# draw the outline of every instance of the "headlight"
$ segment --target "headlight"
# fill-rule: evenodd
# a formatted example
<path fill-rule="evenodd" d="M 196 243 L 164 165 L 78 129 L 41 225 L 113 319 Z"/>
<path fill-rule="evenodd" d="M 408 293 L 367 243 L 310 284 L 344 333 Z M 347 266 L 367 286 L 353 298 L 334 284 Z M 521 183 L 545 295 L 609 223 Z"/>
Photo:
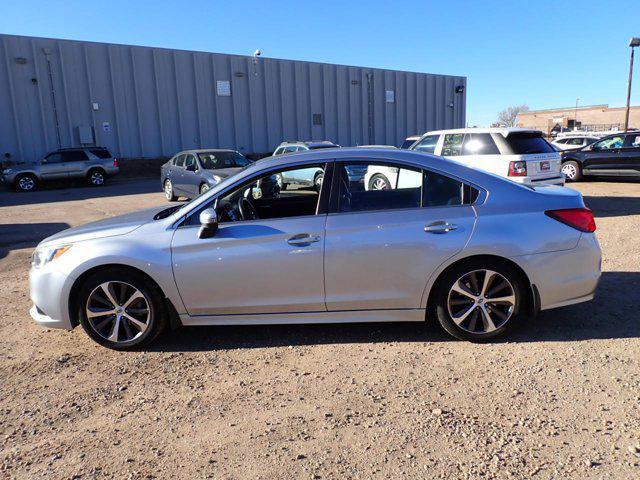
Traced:
<path fill-rule="evenodd" d="M 72 245 L 61 245 L 63 246 L 51 247 L 42 247 L 35 250 L 32 256 L 32 265 L 35 269 L 43 266 L 49 262 L 61 256 L 65 253 L 70 249 Z"/>

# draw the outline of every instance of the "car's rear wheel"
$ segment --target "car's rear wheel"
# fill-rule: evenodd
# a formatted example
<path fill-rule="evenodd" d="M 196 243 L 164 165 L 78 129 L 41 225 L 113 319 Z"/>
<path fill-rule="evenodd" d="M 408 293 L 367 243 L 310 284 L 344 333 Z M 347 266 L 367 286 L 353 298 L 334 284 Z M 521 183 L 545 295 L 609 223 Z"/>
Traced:
<path fill-rule="evenodd" d="M 570 160 L 563 163 L 561 168 L 561 172 L 565 175 L 566 180 L 571 181 L 578 181 L 582 179 L 582 171 L 580 165 L 576 161 Z"/>
<path fill-rule="evenodd" d="M 106 180 L 106 175 L 104 171 L 100 169 L 93 169 L 88 172 L 87 177 L 87 182 L 92 186 L 103 186 Z"/>
<path fill-rule="evenodd" d="M 210 188 L 208 184 L 204 183 L 200 186 L 199 190 L 200 194 L 202 194 L 206 193 L 209 189 Z"/>
<path fill-rule="evenodd" d="M 369 190 L 386 190 L 391 188 L 391 185 L 387 177 L 381 174 L 374 174 L 369 181 Z"/>
<path fill-rule="evenodd" d="M 22 174 L 17 176 L 14 184 L 16 189 L 21 192 L 27 192 L 32 191 L 37 189 L 37 180 L 35 176 L 31 174 Z"/>
<path fill-rule="evenodd" d="M 444 329 L 453 336 L 459 339 L 471 341 L 481 341 L 499 335 L 519 321 L 522 312 L 526 311 L 526 285 L 521 275 L 515 268 L 497 261 L 471 260 L 454 266 L 444 273 L 436 285 L 435 306 L 437 318 Z"/>
<path fill-rule="evenodd" d="M 173 187 L 171 180 L 167 179 L 166 179 L 164 183 L 163 188 L 165 195 L 166 199 L 171 202 L 176 201 L 178 197 L 176 196 L 174 192 Z"/>
<path fill-rule="evenodd" d="M 108 269 L 94 274 L 85 280 L 78 296 L 79 313 L 79 321 L 85 331 L 93 340 L 102 345 L 115 350 L 125 350 L 143 346 L 152 342 L 164 328 L 166 321 L 166 314 L 162 294 L 158 288 L 143 275 L 134 271 L 115 269 Z"/>

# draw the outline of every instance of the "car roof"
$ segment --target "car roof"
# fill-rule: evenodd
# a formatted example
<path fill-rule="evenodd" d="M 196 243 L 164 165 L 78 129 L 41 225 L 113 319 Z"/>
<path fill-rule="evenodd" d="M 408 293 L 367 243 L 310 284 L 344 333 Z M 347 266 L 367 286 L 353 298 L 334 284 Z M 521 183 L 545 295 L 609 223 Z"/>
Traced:
<path fill-rule="evenodd" d="M 505 137 L 512 133 L 542 133 L 541 130 L 531 128 L 513 127 L 499 127 L 479 128 L 474 127 L 470 128 L 465 128 L 453 129 L 439 130 L 426 132 L 423 136 L 427 135 L 444 134 L 453 134 L 460 133 L 458 134 L 475 133 L 495 133 L 503 135 Z"/>
<path fill-rule="evenodd" d="M 333 142 L 326 140 L 322 141 L 286 141 L 282 142 L 279 146 L 294 145 L 304 145 L 308 147 L 317 146 L 325 146 L 329 145 L 338 147 L 336 146 L 339 146 Z"/>
<path fill-rule="evenodd" d="M 202 153 L 221 152 L 227 152 L 240 153 L 236 151 L 231 149 L 192 149 L 190 150 L 184 150 L 177 153 L 176 155 L 190 153 Z"/>

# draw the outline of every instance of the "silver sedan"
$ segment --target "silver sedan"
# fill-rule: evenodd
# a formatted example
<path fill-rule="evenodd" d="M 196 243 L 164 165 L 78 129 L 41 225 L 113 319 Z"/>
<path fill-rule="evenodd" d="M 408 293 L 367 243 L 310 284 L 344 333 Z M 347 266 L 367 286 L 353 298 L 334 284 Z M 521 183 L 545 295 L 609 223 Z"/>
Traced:
<path fill-rule="evenodd" d="M 592 300 L 600 275 L 600 249 L 594 233 L 595 223 L 579 192 L 563 187 L 529 187 L 434 156 L 413 151 L 357 148 L 308 152 L 265 159 L 250 166 L 185 205 L 163 206 L 70 229 L 45 239 L 34 252 L 30 280 L 33 319 L 46 327 L 71 329 L 80 324 L 92 339 L 108 348 L 125 349 L 148 345 L 166 328 L 178 326 L 301 323 L 421 321 L 436 319 L 448 333 L 462 340 L 481 341 L 501 334 L 521 320 L 533 318 L 537 311 Z M 354 167 L 364 170 L 395 169 L 394 181 L 382 190 L 368 189 L 348 175 Z M 295 177 L 297 170 L 321 170 L 324 180 L 319 188 L 292 184 L 278 190 L 271 185 L 273 177 Z"/>

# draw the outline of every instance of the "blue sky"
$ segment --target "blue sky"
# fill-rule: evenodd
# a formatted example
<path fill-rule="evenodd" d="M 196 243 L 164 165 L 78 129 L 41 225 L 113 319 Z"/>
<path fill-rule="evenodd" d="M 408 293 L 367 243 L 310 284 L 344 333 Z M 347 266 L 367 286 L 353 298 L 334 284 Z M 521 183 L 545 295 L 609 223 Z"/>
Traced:
<path fill-rule="evenodd" d="M 467 76 L 467 119 L 469 124 L 486 125 L 494 121 L 499 110 L 510 105 L 526 103 L 533 109 L 572 106 L 578 97 L 580 105 L 607 103 L 613 106 L 623 106 L 626 100 L 629 53 L 628 38 L 640 35 L 640 2 L 636 0 L 617 0 L 608 6 L 600 0 L 564 1 L 486 0 L 428 1 L 362 1 L 226 1 L 184 0 L 176 2 L 142 0 L 89 2 L 85 0 L 10 2 L 6 0 L 0 6 L 0 32 L 4 33 L 166 47 L 226 53 L 251 54 L 257 47 L 263 51 L 263 56 Z M 636 64 L 637 79 L 632 98 L 632 104 L 640 104 L 640 55 Z"/>

